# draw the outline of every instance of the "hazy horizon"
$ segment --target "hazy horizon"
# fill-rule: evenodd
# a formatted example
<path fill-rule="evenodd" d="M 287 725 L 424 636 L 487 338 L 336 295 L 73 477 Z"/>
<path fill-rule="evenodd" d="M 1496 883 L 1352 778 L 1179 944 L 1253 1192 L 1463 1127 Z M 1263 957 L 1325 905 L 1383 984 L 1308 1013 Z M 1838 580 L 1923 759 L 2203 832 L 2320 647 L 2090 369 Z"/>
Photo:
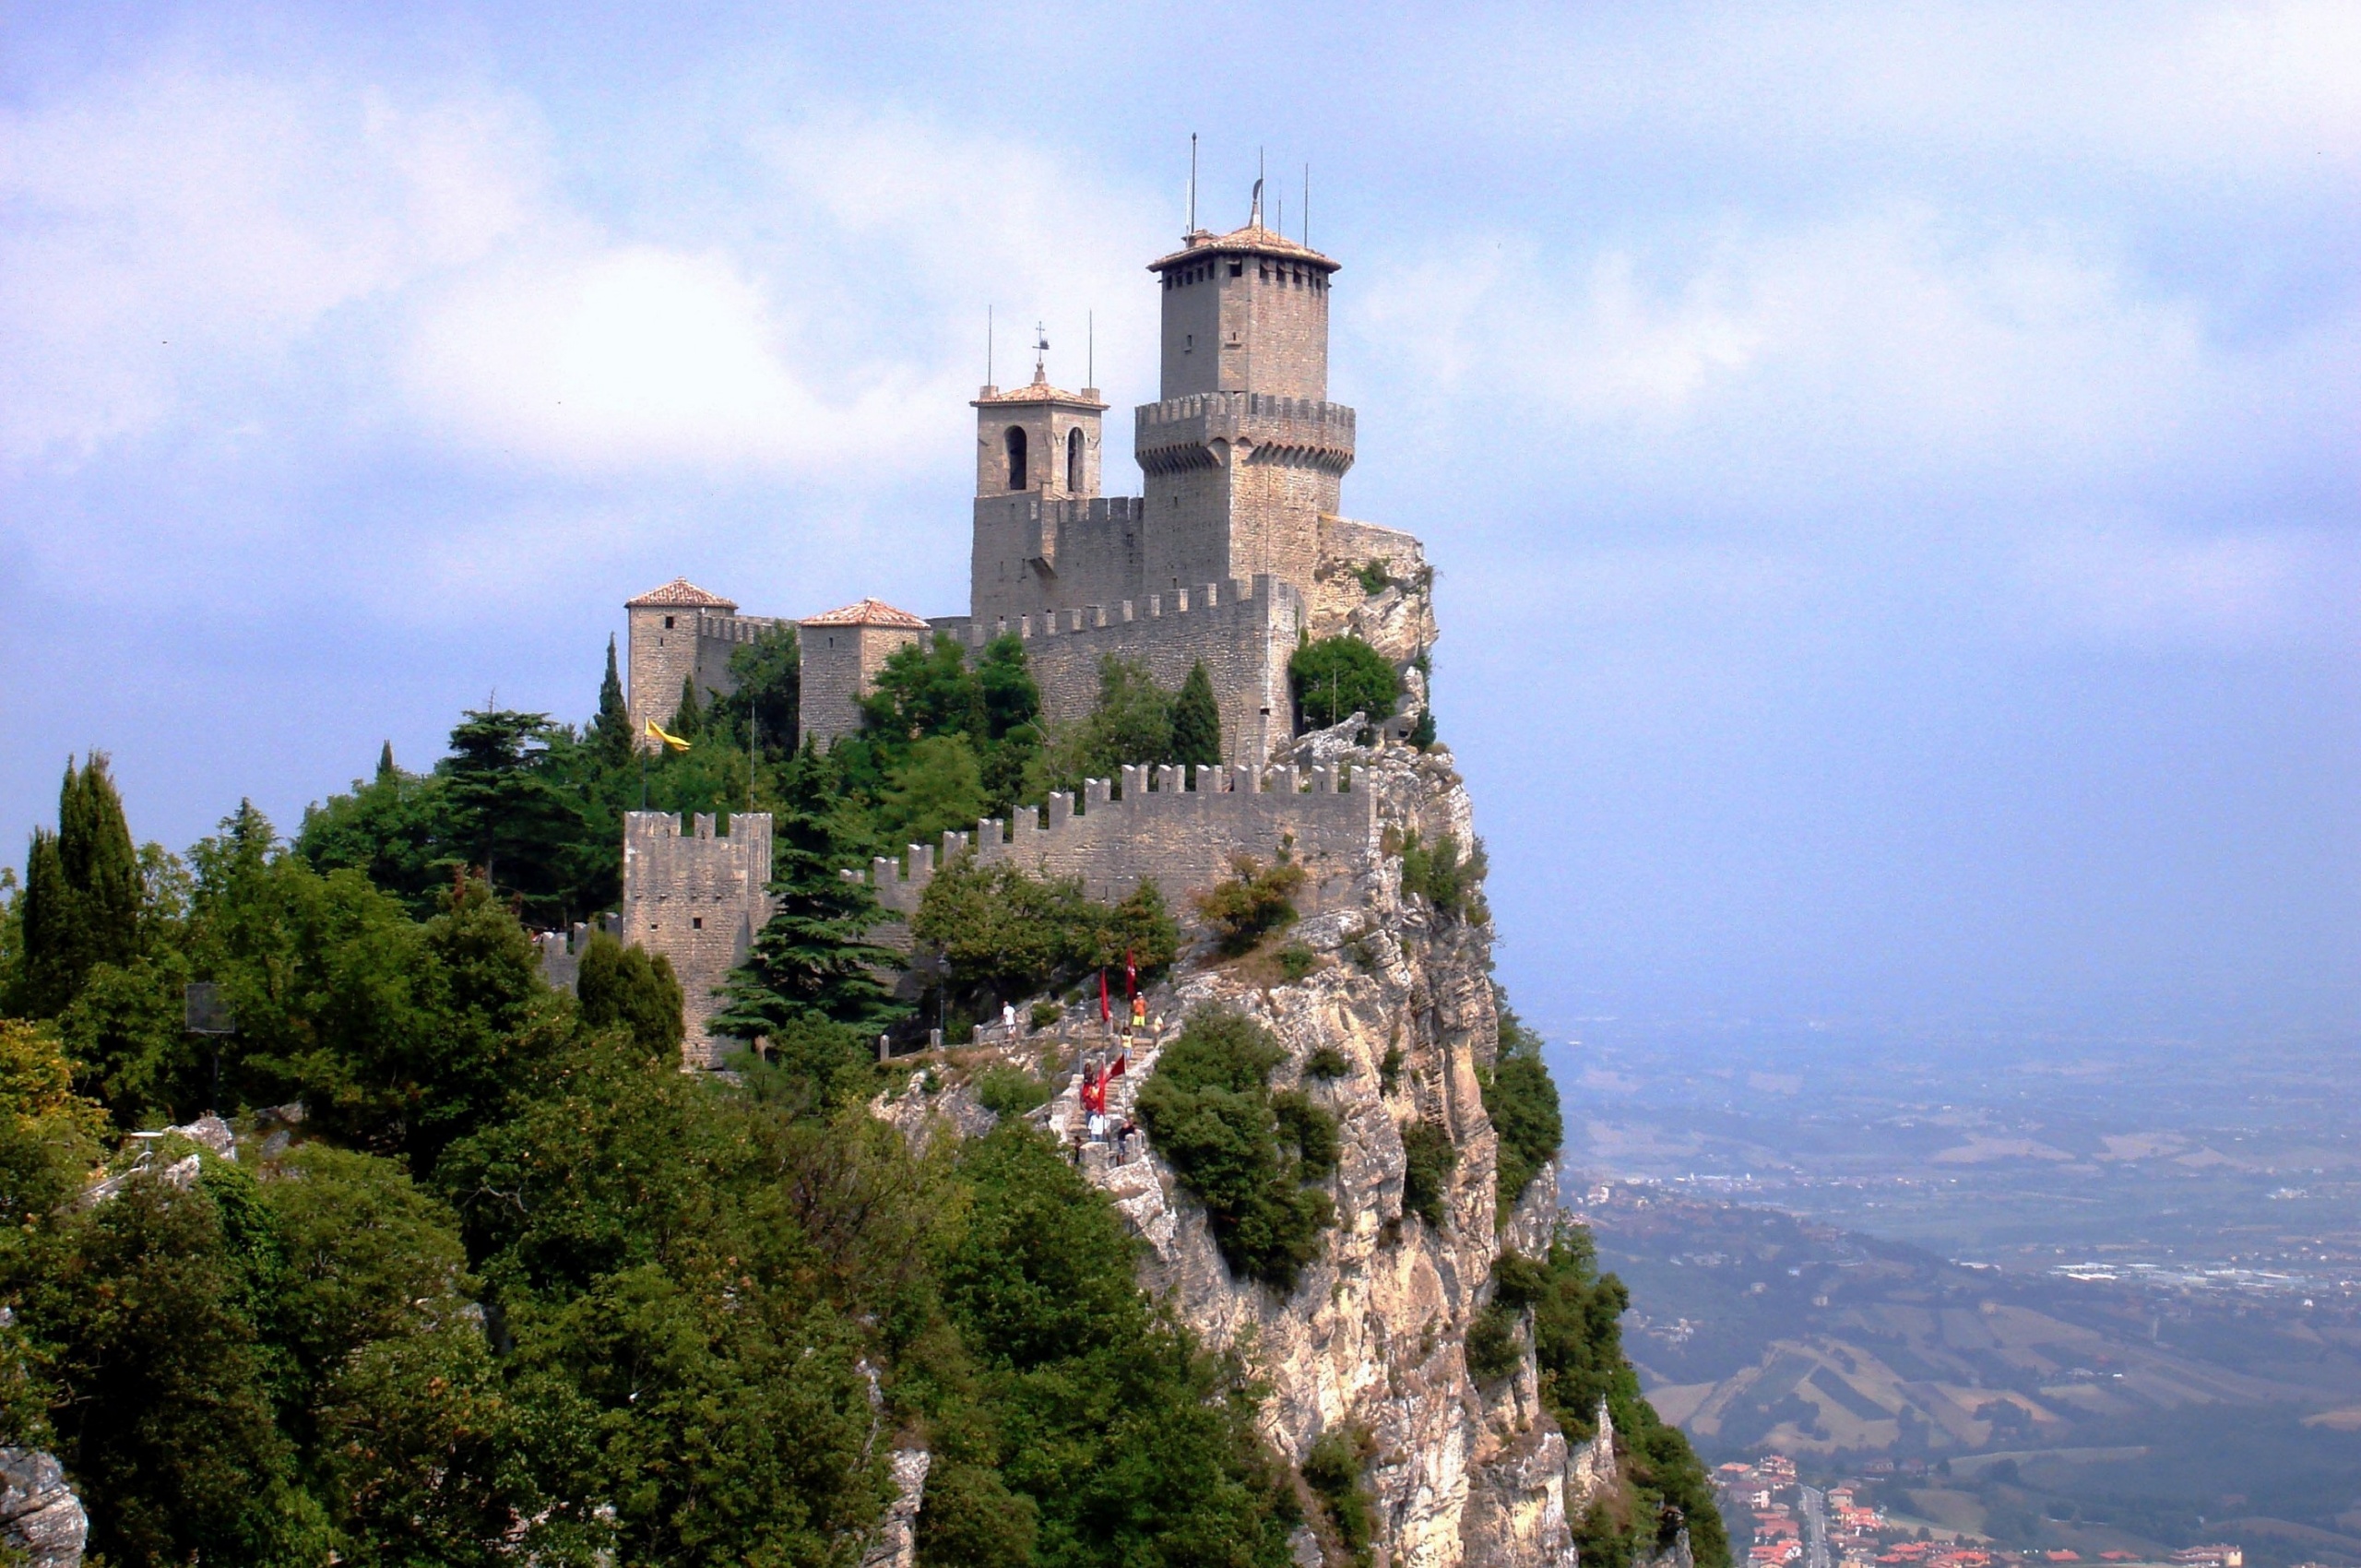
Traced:
<path fill-rule="evenodd" d="M 858 19 L 452 4 L 377 8 L 199 6 L 0 10 L 0 627 L 14 743 L 0 760 L 0 863 L 19 864 L 69 752 L 111 751 L 136 835 L 182 849 L 249 795 L 285 830 L 377 758 L 426 766 L 461 708 L 486 702 L 585 719 L 623 598 L 680 574 L 763 613 L 806 614 L 869 594 L 930 615 L 965 610 L 972 398 L 993 310 L 1003 382 L 1030 373 L 1019 343 L 1044 322 L 1053 380 L 1083 381 L 1086 338 L 1111 413 L 1106 490 L 1136 493 L 1127 410 L 1155 389 L 1151 259 L 1182 226 L 1190 132 L 1203 135 L 1201 220 L 1242 223 L 1259 151 L 1294 232 L 1311 164 L 1311 242 L 1339 259 L 1331 396 L 1360 411 L 1347 513 L 1419 534 L 1439 568 L 1438 719 L 1474 790 L 1512 999 L 1553 1031 L 1585 1015 L 2063 1023 L 2230 1041 L 2352 1028 L 2361 993 L 2361 12 L 2328 6 L 1619 11 L 1194 8 L 1180 16 L 907 8 Z"/>

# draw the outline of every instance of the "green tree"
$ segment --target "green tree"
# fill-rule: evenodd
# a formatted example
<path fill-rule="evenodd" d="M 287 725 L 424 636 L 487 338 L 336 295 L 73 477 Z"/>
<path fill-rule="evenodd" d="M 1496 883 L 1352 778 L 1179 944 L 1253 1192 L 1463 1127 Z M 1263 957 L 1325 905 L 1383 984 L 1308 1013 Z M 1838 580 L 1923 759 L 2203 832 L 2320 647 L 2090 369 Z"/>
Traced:
<path fill-rule="evenodd" d="M 1086 778 L 1117 778 L 1123 765 L 1165 763 L 1173 760 L 1172 698 L 1156 683 L 1144 662 L 1110 654 L 1101 657 L 1097 704 L 1087 719 L 1064 730 L 1051 745 L 1044 763 L 1056 789 L 1075 790 Z"/>
<path fill-rule="evenodd" d="M 582 803 L 554 783 L 543 765 L 554 730 L 546 714 L 486 709 L 468 711 L 449 737 L 453 754 L 445 766 L 450 839 L 463 864 L 480 870 L 491 885 L 520 894 L 528 911 L 558 922 L 573 912 L 566 896 L 578 878 L 587 833 Z"/>
<path fill-rule="evenodd" d="M 706 728 L 703 704 L 693 675 L 684 676 L 680 697 L 670 721 L 670 731 L 680 739 L 693 742 L 703 736 Z"/>
<path fill-rule="evenodd" d="M 1232 876 L 1194 897 L 1192 904 L 1216 935 L 1218 951 L 1233 956 L 1251 951 L 1264 938 L 1292 924 L 1299 916 L 1293 902 L 1308 879 L 1302 868 L 1283 858 L 1267 868 L 1242 853 L 1232 858 Z"/>
<path fill-rule="evenodd" d="M 1171 750 L 1173 762 L 1184 766 L 1215 766 L 1223 762 L 1219 712 L 1207 667 L 1201 660 L 1193 664 L 1171 707 Z"/>
<path fill-rule="evenodd" d="M 292 849 L 322 873 L 344 867 L 361 872 L 374 885 L 399 898 L 414 916 L 430 915 L 443 888 L 447 886 L 456 855 L 446 844 L 450 836 L 445 779 L 438 776 L 406 773 L 394 766 L 388 745 L 373 779 L 307 807 Z"/>
<path fill-rule="evenodd" d="M 1287 1561 L 1286 1538 L 1298 1515 L 1280 1471 L 1252 1435 L 1252 1401 L 1233 1372 L 1199 1353 L 1185 1332 L 1142 1296 L 1131 1273 L 1137 1245 L 1104 1195 L 1089 1186 L 1045 1135 L 1022 1123 L 1008 1123 L 960 1149 L 958 1172 L 971 1198 L 955 1225 L 945 1228 L 937 1253 L 943 1308 L 976 1359 L 972 1396 L 936 1411 L 943 1431 L 946 1508 L 919 1514 L 921 1560 L 943 1563 L 1126 1563 L 1146 1568 L 1276 1566 Z"/>
<path fill-rule="evenodd" d="M 1289 671 L 1299 709 L 1306 728 L 1334 727 L 1358 711 L 1373 725 L 1391 716 L 1402 692 L 1399 676 L 1391 664 L 1365 641 L 1347 634 L 1304 644 L 1290 658 Z"/>
<path fill-rule="evenodd" d="M 927 736 L 910 744 L 903 761 L 892 770 L 890 783 L 872 814 L 878 835 L 889 845 L 935 843 L 944 831 L 973 831 L 987 807 L 981 770 L 975 752 L 964 735 Z"/>
<path fill-rule="evenodd" d="M 991 734 L 983 693 L 957 641 L 940 634 L 931 643 L 912 642 L 895 649 L 872 681 L 871 692 L 860 700 L 864 732 L 895 746 L 931 736 L 966 735 L 982 741 Z"/>
<path fill-rule="evenodd" d="M 753 640 L 733 648 L 729 668 L 731 689 L 711 702 L 711 720 L 724 728 L 738 747 L 756 746 L 766 760 L 775 766 L 792 756 L 799 746 L 801 688 L 800 646 L 794 624 L 782 621 L 759 630 Z"/>
<path fill-rule="evenodd" d="M 636 740 L 632 730 L 625 695 L 618 667 L 616 640 L 611 633 L 606 653 L 605 667 L 599 689 L 597 713 L 590 727 L 594 751 L 601 766 L 620 772 L 631 764 Z M 390 764 L 390 747 L 386 758 Z"/>
<path fill-rule="evenodd" d="M 1572 1442 L 1592 1436 L 1598 1408 L 1605 1402 L 1616 1427 L 1631 1503 L 1619 1510 L 1609 1498 L 1593 1506 L 1575 1531 L 1584 1562 L 1623 1568 L 1657 1554 L 1686 1526 L 1699 1568 L 1728 1568 L 1732 1557 L 1703 1467 L 1679 1429 L 1663 1421 L 1641 1393 L 1637 1373 L 1621 1351 L 1619 1323 L 1630 1299 L 1619 1278 L 1596 1272 L 1595 1250 L 1585 1229 L 1561 1223 L 1536 1279 L 1521 1280 L 1519 1293 L 1533 1300 L 1535 1348 L 1544 1402 Z"/>
<path fill-rule="evenodd" d="M 668 956 L 649 954 L 635 944 L 627 948 L 605 930 L 592 932 L 577 962 L 575 993 L 582 1022 L 592 1028 L 623 1028 L 640 1049 L 658 1056 L 677 1053 L 684 1037 L 683 993 Z"/>
<path fill-rule="evenodd" d="M 127 965 L 139 950 L 144 899 L 138 858 L 104 754 L 91 753 L 78 769 L 69 761 L 59 794 L 59 827 L 53 837 L 36 830 L 29 857 L 27 886 L 22 906 L 25 1010 L 36 1016 L 52 1016 L 68 1003 L 96 964 Z"/>
<path fill-rule="evenodd" d="M 220 1176 L 212 1169 L 185 1189 L 152 1172 L 133 1176 L 116 1195 L 62 1228 L 53 1241 L 58 1254 L 18 1293 L 18 1310 L 31 1334 L 47 1346 L 57 1449 L 89 1513 L 91 1553 L 120 1564 L 211 1562 L 270 1564 L 318 1560 L 326 1547 L 324 1523 L 292 1484 L 296 1455 L 274 1420 L 267 1352 L 255 1322 L 256 1271 L 270 1265 L 260 1238 L 232 1229 L 243 1209 L 219 1202 Z"/>
<path fill-rule="evenodd" d="M 774 824 L 772 915 L 755 937 L 746 961 L 731 971 L 721 991 L 726 1004 L 708 1025 L 714 1031 L 749 1040 L 777 1033 L 808 1014 L 870 1028 L 891 1022 L 908 1011 L 895 1001 L 887 979 L 903 966 L 902 956 L 872 941 L 869 934 L 884 918 L 869 885 L 839 875 L 845 859 L 837 838 L 841 803 L 827 760 L 807 744 L 786 769 Z"/>
<path fill-rule="evenodd" d="M 1179 930 L 1156 885 L 1145 880 L 1121 902 L 1111 906 L 1088 897 L 1079 878 L 1036 878 L 1007 860 L 986 866 L 968 855 L 939 872 L 928 885 L 911 926 L 914 938 L 948 962 L 954 994 L 980 1008 L 1020 1000 L 1078 980 L 1092 970 L 1121 967 L 1129 959 L 1150 980 L 1178 956 Z"/>

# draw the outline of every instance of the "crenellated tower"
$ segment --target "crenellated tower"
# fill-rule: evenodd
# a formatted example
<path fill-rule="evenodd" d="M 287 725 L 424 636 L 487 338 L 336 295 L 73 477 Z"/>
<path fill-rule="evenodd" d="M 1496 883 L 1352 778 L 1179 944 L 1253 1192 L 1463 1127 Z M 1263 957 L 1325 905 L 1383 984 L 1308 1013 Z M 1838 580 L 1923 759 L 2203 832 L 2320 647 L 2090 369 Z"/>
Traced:
<path fill-rule="evenodd" d="M 1196 582 L 1249 579 L 1264 573 L 1301 589 L 1310 586 L 1320 554 L 1321 519 L 1337 515 L 1341 477 L 1354 460 L 1354 412 L 1327 399 L 1330 282 L 1340 264 L 1262 226 L 1259 199 L 1248 226 L 1227 234 L 1191 232 L 1182 249 L 1149 264 L 1163 291 L 1160 399 L 1136 410 L 1135 453 L 1144 473 L 1145 587 L 1164 592 Z"/>

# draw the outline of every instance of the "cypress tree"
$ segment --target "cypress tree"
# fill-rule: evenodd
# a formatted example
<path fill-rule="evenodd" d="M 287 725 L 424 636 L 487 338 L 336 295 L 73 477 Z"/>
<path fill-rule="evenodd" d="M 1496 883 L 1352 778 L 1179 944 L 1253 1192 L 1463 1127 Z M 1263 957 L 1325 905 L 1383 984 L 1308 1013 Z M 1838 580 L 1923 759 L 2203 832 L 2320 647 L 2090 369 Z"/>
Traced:
<path fill-rule="evenodd" d="M 1215 766 L 1222 760 L 1219 713 L 1207 668 L 1202 660 L 1194 663 L 1176 698 L 1172 711 L 1172 760 L 1184 766 Z"/>
<path fill-rule="evenodd" d="M 599 693 L 598 712 L 592 725 L 599 758 L 607 766 L 619 768 L 630 762 L 634 743 L 623 684 L 619 674 L 615 639 L 611 633 Z"/>
<path fill-rule="evenodd" d="M 30 849 L 23 907 L 25 1004 L 35 1016 L 53 1016 L 74 998 L 95 964 L 127 965 L 137 954 L 143 885 L 121 802 L 110 778 L 105 754 L 92 753 L 78 770 L 69 762 L 61 788 L 57 833 L 36 830 Z"/>
<path fill-rule="evenodd" d="M 685 676 L 683 682 L 681 697 L 671 726 L 672 732 L 683 740 L 696 740 L 705 729 L 703 709 L 693 676 Z"/>
<path fill-rule="evenodd" d="M 383 742 L 375 775 L 375 781 L 381 785 L 397 780 L 398 774 L 389 739 Z"/>
<path fill-rule="evenodd" d="M 55 833 L 37 827 L 33 832 L 28 856 L 25 888 L 19 904 L 23 961 L 20 994 L 12 999 L 13 1008 L 36 1018 L 53 1016 L 69 1002 L 80 980 L 69 961 L 74 920 L 72 893 L 65 881 Z"/>
<path fill-rule="evenodd" d="M 773 914 L 755 938 L 746 961 L 731 972 L 722 989 L 726 1005 L 708 1024 L 712 1031 L 749 1040 L 778 1034 L 805 1016 L 817 1015 L 835 1022 L 875 1027 L 906 1014 L 881 976 L 904 967 L 903 956 L 869 939 L 883 916 L 870 887 L 837 874 L 845 855 L 830 825 L 838 799 L 829 762 L 809 742 L 790 761 L 781 778 L 781 802 L 775 815 Z"/>
<path fill-rule="evenodd" d="M 89 962 L 128 963 L 136 954 L 143 890 L 136 853 L 118 793 L 109 776 L 106 754 L 91 753 L 77 775 L 70 769 L 61 797 L 58 847 L 65 875 L 82 905 L 81 921 L 89 952 Z"/>

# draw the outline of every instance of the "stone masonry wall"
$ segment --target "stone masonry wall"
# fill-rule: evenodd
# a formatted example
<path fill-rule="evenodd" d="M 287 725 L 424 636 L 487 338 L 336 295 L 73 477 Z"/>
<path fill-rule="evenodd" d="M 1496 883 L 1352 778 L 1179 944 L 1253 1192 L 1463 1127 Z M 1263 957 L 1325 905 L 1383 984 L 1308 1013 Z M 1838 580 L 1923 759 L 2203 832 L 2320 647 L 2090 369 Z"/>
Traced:
<path fill-rule="evenodd" d="M 1027 661 L 1041 694 L 1044 721 L 1053 726 L 1086 718 L 1097 705 L 1100 659 L 1109 654 L 1142 661 L 1165 689 L 1177 690 L 1199 659 L 1206 664 L 1221 710 L 1223 754 L 1233 762 L 1264 762 L 1293 735 L 1292 696 L 1286 668 L 1306 619 L 1300 595 L 1287 583 L 1260 576 L 1250 582 L 1210 583 L 1174 594 L 1150 594 L 1144 600 L 987 623 L 952 619 L 933 624 L 974 649 L 996 636 L 1012 632 L 1026 639 Z"/>
<path fill-rule="evenodd" d="M 718 836 L 715 816 L 697 813 L 687 836 L 682 835 L 680 819 L 670 813 L 632 812 L 625 814 L 623 899 L 619 932 L 622 941 L 669 958 L 682 988 L 686 1034 L 682 1048 L 685 1066 L 718 1066 L 724 1043 L 708 1035 L 705 1024 L 719 1007 L 714 991 L 746 954 L 755 934 L 770 917 L 769 884 L 772 858 L 772 823 L 768 813 L 739 814 L 728 819 L 729 833 Z"/>
<path fill-rule="evenodd" d="M 1005 826 L 996 819 L 980 822 L 974 833 L 946 833 L 940 846 L 910 846 L 908 873 L 896 859 L 875 859 L 866 877 L 885 909 L 907 919 L 939 866 L 971 851 L 983 865 L 1007 861 L 1036 875 L 1081 877 L 1088 896 L 1111 902 L 1129 895 L 1144 878 L 1155 882 L 1175 911 L 1186 909 L 1188 897 L 1231 874 L 1231 857 L 1244 853 L 1268 863 L 1285 848 L 1310 876 L 1298 908 L 1311 915 L 1356 899 L 1358 882 L 1380 854 L 1376 796 L 1362 767 L 1342 777 L 1333 768 L 1199 767 L 1194 790 L 1185 790 L 1180 767 L 1125 767 L 1119 801 L 1107 780 L 1088 780 L 1081 802 L 1065 792 L 1051 794 L 1045 814 L 1023 807 Z"/>
<path fill-rule="evenodd" d="M 971 565 L 970 618 L 987 623 L 1059 609 L 1114 604 L 1145 597 L 1145 553 L 1141 501 L 1129 497 L 1069 500 L 1035 494 L 979 497 L 976 502 Z"/>

